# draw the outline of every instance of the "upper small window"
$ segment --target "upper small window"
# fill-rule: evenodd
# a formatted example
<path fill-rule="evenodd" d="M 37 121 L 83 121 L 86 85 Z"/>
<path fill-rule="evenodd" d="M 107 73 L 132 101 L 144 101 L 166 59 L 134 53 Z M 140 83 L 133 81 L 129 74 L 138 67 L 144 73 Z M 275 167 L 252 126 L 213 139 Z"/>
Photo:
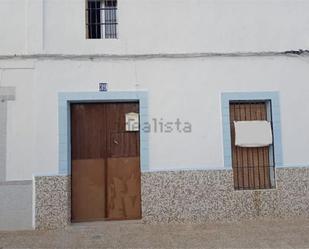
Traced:
<path fill-rule="evenodd" d="M 87 0 L 86 13 L 86 30 L 88 39 L 117 39 L 117 0 Z"/>

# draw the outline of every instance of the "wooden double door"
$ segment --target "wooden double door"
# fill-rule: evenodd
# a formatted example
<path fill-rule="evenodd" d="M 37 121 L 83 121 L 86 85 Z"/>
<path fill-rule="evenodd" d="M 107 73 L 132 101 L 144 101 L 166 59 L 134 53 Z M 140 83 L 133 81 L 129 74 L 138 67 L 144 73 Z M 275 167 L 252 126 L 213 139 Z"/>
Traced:
<path fill-rule="evenodd" d="M 141 184 L 140 161 L 140 140 L 139 131 L 126 131 L 126 122 L 125 117 L 127 113 L 138 113 L 139 109 L 139 103 L 83 103 L 81 104 L 71 104 L 71 138 L 72 180 L 72 205 L 71 210 L 72 222 L 103 220 L 141 219 Z"/>

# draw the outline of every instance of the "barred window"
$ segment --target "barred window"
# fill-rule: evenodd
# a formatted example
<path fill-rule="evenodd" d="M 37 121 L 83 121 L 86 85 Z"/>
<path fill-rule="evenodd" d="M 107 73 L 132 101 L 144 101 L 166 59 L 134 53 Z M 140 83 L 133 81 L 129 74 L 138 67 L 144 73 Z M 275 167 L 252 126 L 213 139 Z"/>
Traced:
<path fill-rule="evenodd" d="M 234 121 L 268 121 L 272 123 L 271 101 L 269 100 L 264 101 L 256 100 L 238 101 L 230 101 L 230 120 L 232 156 L 232 162 L 234 181 L 234 188 L 237 190 L 267 189 L 275 187 L 275 168 L 274 145 L 262 147 L 241 147 L 236 145 L 235 141 L 236 137 L 236 133 Z"/>
<path fill-rule="evenodd" d="M 117 39 L 117 0 L 87 0 L 86 15 L 86 31 L 88 39 Z"/>

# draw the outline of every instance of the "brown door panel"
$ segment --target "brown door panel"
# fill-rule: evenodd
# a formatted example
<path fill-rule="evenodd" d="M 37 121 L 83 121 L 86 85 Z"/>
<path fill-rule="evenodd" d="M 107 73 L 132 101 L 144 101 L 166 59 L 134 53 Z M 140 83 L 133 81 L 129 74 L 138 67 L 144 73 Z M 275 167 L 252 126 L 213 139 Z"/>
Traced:
<path fill-rule="evenodd" d="M 90 159 L 86 160 L 72 160 L 72 170 L 75 174 L 72 174 L 72 221 L 91 220 L 102 219 L 106 218 L 105 210 L 106 202 L 106 196 L 105 183 L 104 179 L 106 178 L 105 161 L 104 159 Z"/>
<path fill-rule="evenodd" d="M 137 219 L 141 218 L 141 182 L 140 165 L 140 161 L 139 157 L 133 157 L 129 158 L 108 158 L 107 163 L 107 183 L 108 187 L 107 196 L 108 205 L 107 210 L 107 215 L 109 219 Z"/>
<path fill-rule="evenodd" d="M 102 158 L 106 158 L 106 116 L 106 111 L 102 104 L 91 103 L 87 104 L 73 104 L 71 107 L 71 143 L 72 159 L 83 159 Z"/>

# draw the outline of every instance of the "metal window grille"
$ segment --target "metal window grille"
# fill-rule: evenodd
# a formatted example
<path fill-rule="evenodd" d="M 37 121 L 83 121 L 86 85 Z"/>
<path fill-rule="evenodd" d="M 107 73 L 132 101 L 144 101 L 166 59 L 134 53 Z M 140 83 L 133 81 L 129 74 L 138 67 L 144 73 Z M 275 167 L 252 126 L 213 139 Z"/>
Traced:
<path fill-rule="evenodd" d="M 86 17 L 86 24 L 87 38 L 92 39 L 117 39 L 117 0 L 87 0 Z"/>
<path fill-rule="evenodd" d="M 232 148 L 232 161 L 234 180 L 234 187 L 236 190 L 265 189 L 273 188 L 275 185 L 275 169 L 273 145 L 268 147 L 250 148 L 244 148 L 235 146 L 235 134 L 233 121 L 266 120 L 272 122 L 271 105 L 270 101 L 234 101 L 230 103 L 230 120 Z"/>

